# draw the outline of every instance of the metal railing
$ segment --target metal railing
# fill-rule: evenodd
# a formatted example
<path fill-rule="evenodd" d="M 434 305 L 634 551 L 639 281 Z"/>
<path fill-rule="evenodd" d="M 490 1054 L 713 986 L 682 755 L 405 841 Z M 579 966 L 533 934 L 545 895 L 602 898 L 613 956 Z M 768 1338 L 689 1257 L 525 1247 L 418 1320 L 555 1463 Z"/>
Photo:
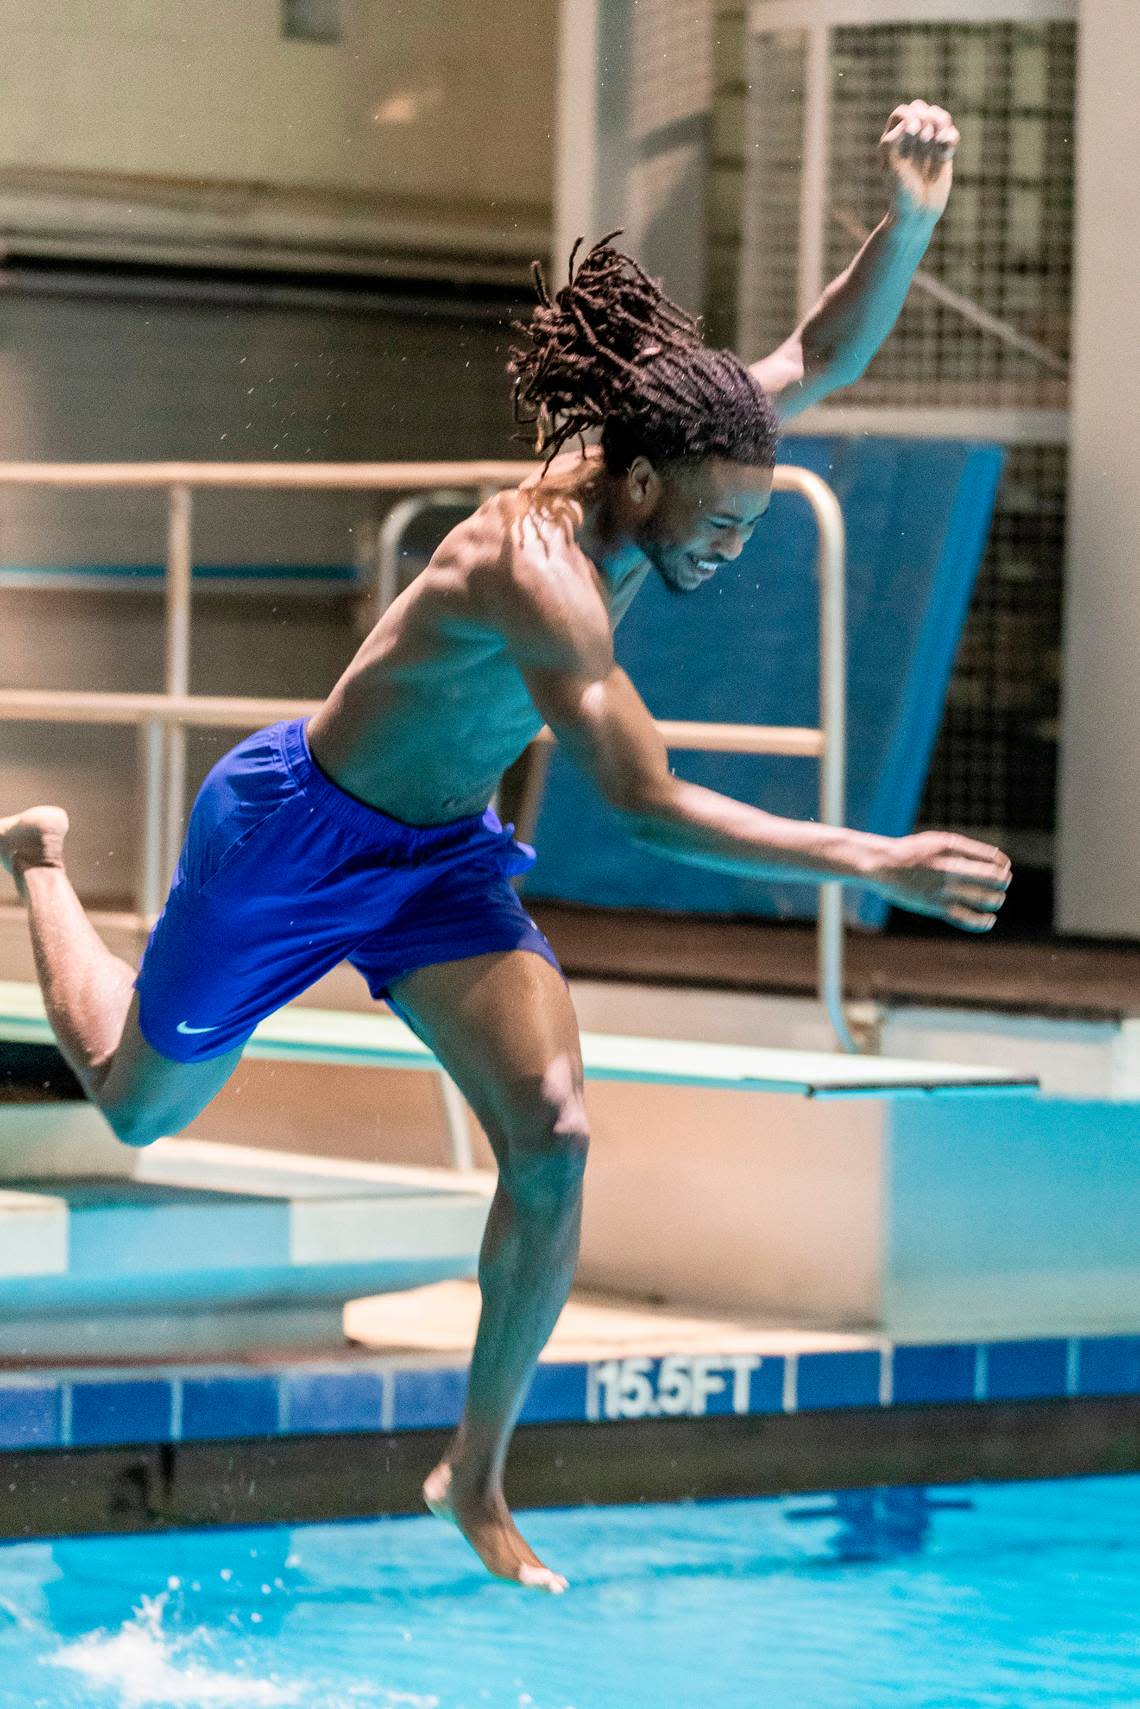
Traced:
<path fill-rule="evenodd" d="M 313 715 L 321 703 L 300 700 L 192 695 L 189 690 L 192 604 L 192 510 L 194 489 L 385 491 L 405 495 L 391 508 L 378 534 L 375 571 L 376 616 L 399 591 L 399 551 L 407 528 L 426 508 L 467 505 L 535 474 L 535 463 L 488 461 L 460 463 L 317 464 L 239 463 L 0 464 L 0 487 L 81 488 L 151 488 L 167 492 L 168 510 L 165 593 L 164 693 L 154 694 L 24 690 L 0 691 L 0 721 L 134 725 L 143 732 L 144 803 L 143 846 L 135 924 L 147 927 L 158 912 L 180 845 L 185 813 L 187 728 L 203 726 L 247 731 L 280 719 Z M 820 719 L 818 728 L 658 721 L 663 740 L 673 749 L 814 757 L 820 765 L 819 810 L 821 822 L 841 824 L 845 809 L 845 532 L 838 501 L 826 483 L 807 469 L 782 465 L 775 470 L 774 490 L 797 493 L 810 505 L 817 526 L 820 599 Z M 838 882 L 820 885 L 818 976 L 820 996 L 842 1049 L 856 1050 L 844 1013 L 842 896 Z M 526 816 L 533 824 L 541 798 L 541 780 L 527 803 Z M 552 743 L 550 731 L 543 731 L 537 742 Z"/>

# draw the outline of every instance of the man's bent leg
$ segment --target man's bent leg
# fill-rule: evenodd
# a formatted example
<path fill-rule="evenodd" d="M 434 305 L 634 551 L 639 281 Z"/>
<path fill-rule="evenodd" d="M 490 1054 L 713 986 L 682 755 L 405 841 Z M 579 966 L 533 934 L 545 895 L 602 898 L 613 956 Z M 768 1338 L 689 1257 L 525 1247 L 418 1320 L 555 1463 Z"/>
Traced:
<path fill-rule="evenodd" d="M 576 1267 L 587 1134 L 577 1025 L 564 981 L 552 966 L 534 953 L 520 951 L 471 958 L 421 970 L 400 981 L 393 995 L 461 1088 L 485 1128 L 501 1170 L 480 1256 L 481 1317 L 472 1359 L 464 1418 L 448 1454 L 424 1487 L 429 1506 L 455 1520 L 492 1573 L 557 1592 L 566 1582 L 544 1567 L 520 1535 L 506 1508 L 502 1486 L 507 1447 L 537 1360 L 565 1302 Z"/>
<path fill-rule="evenodd" d="M 120 1140 L 137 1146 L 185 1126 L 215 1095 L 240 1060 L 240 1049 L 209 1061 L 190 1064 L 173 1062 L 151 1049 L 138 1030 L 133 968 L 106 948 L 90 923 L 66 873 L 62 854 L 68 819 L 61 809 L 45 806 L 0 822 L 0 862 L 14 877 L 27 910 L 36 967 L 47 1013 L 62 1054 L 90 1099 L 101 1109 Z"/>

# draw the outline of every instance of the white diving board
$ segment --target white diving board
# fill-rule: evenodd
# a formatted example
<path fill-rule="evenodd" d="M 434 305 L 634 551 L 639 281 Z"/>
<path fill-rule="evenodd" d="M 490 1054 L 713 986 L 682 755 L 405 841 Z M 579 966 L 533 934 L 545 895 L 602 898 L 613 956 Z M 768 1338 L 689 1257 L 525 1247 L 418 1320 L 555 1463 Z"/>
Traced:
<path fill-rule="evenodd" d="M 1035 1092 L 1038 1080 L 1025 1074 L 984 1066 L 592 1033 L 581 1035 L 586 1079 L 827 1097 L 885 1097 L 920 1093 L 943 1094 L 998 1090 Z M 246 1048 L 247 1057 L 271 1060 L 412 1069 L 437 1069 L 439 1065 L 431 1051 L 395 1016 L 289 1006 L 261 1023 Z M 27 982 L 0 981 L 0 1040 L 47 1044 L 53 1041 L 38 988 Z"/>

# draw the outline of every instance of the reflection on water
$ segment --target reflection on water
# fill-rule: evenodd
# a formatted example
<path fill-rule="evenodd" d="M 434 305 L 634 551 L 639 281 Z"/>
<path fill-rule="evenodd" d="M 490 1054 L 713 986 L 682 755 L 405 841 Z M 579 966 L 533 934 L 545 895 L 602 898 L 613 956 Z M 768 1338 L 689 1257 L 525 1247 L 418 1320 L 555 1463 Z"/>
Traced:
<path fill-rule="evenodd" d="M 61 1638 L 90 1632 L 93 1627 L 109 1629 L 136 1616 L 146 1598 L 161 1602 L 162 1623 L 170 1633 L 201 1622 L 203 1608 L 208 1608 L 211 1622 L 236 1632 L 260 1630 L 263 1635 L 277 1635 L 295 1593 L 307 1583 L 288 1530 L 281 1527 L 240 1534 L 200 1532 L 171 1534 L 165 1549 L 157 1548 L 128 1557 L 111 1549 L 96 1552 L 90 1539 L 58 1539 L 49 1546 L 58 1573 L 43 1586 L 52 1628 Z"/>
<path fill-rule="evenodd" d="M 789 1507 L 784 1515 L 790 1523 L 835 1521 L 835 1530 L 824 1538 L 824 1546 L 840 1561 L 886 1561 L 920 1553 L 929 1536 L 933 1515 L 940 1511 L 973 1511 L 974 1503 L 969 1497 L 933 1496 L 925 1486 L 884 1487 L 841 1491 L 808 1505 Z"/>

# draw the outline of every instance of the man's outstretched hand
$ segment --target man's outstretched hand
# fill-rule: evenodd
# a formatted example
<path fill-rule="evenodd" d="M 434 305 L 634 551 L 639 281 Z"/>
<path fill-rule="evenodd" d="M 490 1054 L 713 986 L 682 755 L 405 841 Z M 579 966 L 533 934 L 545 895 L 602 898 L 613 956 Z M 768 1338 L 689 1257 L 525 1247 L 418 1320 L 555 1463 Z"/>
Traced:
<path fill-rule="evenodd" d="M 1011 875 L 1010 861 L 1001 850 L 954 833 L 930 831 L 893 839 L 871 882 L 874 890 L 886 900 L 907 910 L 940 918 L 971 932 L 989 931 L 1005 899 Z"/>
<path fill-rule="evenodd" d="M 921 215 L 937 219 L 945 208 L 951 188 L 953 156 L 961 136 L 947 110 L 917 100 L 896 107 L 880 140 L 880 147 L 886 168 L 894 180 L 896 209 L 901 217 Z"/>

